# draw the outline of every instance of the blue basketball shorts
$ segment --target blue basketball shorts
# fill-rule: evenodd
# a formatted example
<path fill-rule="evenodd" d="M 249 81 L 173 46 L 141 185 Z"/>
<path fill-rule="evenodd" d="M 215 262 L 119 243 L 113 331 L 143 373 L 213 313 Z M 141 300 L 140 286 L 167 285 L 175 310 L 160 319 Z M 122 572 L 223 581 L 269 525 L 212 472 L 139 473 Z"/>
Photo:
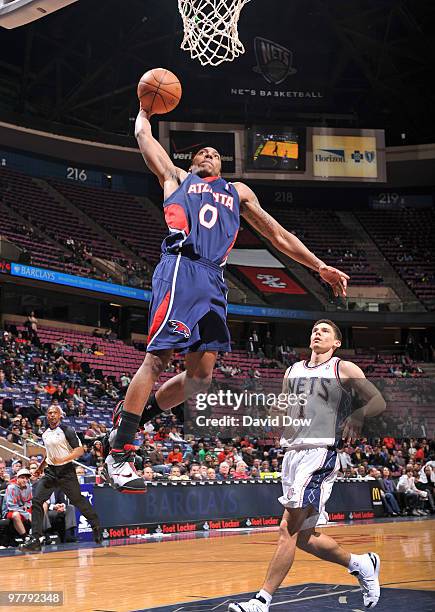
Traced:
<path fill-rule="evenodd" d="M 226 321 L 227 309 L 227 289 L 222 268 L 207 260 L 200 259 L 194 260 L 182 255 L 164 254 L 154 272 L 152 283 L 152 296 L 149 314 L 148 351 L 171 349 L 181 353 L 208 351 L 231 351 L 230 336 Z"/>

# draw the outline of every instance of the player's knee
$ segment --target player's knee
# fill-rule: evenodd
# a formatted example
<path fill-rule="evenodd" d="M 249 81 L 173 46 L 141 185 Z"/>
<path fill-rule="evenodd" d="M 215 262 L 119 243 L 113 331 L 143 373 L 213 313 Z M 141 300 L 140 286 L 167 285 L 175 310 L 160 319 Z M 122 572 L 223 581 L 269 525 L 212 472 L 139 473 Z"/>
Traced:
<path fill-rule="evenodd" d="M 156 355 L 148 354 L 144 362 L 143 367 L 148 370 L 153 379 L 157 380 L 166 367 L 166 363 L 163 359 Z"/>
<path fill-rule="evenodd" d="M 212 373 L 208 373 L 202 375 L 198 378 L 200 387 L 204 391 L 208 390 L 211 384 L 212 380 Z"/>
<path fill-rule="evenodd" d="M 310 536 L 310 532 L 306 530 L 305 530 L 298 533 L 297 540 L 296 545 L 297 543 L 297 547 L 303 550 L 306 550 L 308 546 L 308 541 Z"/>
<path fill-rule="evenodd" d="M 21 516 L 19 512 L 15 511 L 12 514 L 12 519 L 15 521 L 21 521 Z"/>
<path fill-rule="evenodd" d="M 191 378 L 192 384 L 196 392 L 206 392 L 208 389 L 212 381 L 212 373 L 204 372 L 196 372 Z"/>

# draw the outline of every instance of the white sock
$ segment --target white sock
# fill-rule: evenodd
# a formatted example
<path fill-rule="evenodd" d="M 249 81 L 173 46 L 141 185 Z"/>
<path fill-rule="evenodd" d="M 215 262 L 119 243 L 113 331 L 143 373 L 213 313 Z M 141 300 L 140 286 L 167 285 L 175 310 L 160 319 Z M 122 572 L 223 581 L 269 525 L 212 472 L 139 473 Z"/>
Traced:
<path fill-rule="evenodd" d="M 359 571 L 361 570 L 362 560 L 363 555 L 361 555 L 351 554 L 350 562 L 349 563 L 348 568 L 350 572 Z"/>
<path fill-rule="evenodd" d="M 257 594 L 258 597 L 262 597 L 266 602 L 267 605 L 269 606 L 272 600 L 272 595 L 271 595 L 267 592 L 265 590 L 261 589 Z"/>

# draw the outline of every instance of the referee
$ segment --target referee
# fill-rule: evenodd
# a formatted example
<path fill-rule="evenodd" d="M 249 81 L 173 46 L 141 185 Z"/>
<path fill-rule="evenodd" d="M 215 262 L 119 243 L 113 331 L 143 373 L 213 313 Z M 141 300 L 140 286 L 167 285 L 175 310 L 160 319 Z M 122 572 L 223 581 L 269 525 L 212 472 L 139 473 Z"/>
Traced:
<path fill-rule="evenodd" d="M 102 543 L 102 536 L 98 516 L 90 503 L 81 493 L 73 462 L 83 454 L 84 450 L 73 428 L 61 424 L 62 413 L 59 406 L 50 406 L 46 412 L 48 425 L 42 436 L 46 451 L 46 458 L 40 465 L 36 472 L 40 472 L 46 463 L 44 474 L 36 484 L 32 502 L 32 536 L 18 548 L 24 552 L 34 552 L 41 551 L 42 526 L 44 513 L 42 503 L 49 499 L 54 490 L 59 488 L 89 521 L 92 527 L 95 543 Z"/>

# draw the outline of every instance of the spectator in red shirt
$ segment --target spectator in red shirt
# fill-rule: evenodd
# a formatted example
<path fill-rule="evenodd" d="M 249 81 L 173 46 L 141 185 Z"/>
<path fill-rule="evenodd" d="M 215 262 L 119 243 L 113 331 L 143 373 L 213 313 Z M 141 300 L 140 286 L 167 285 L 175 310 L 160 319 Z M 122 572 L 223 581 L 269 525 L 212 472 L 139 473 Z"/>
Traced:
<path fill-rule="evenodd" d="M 178 463 L 182 463 L 182 454 L 180 450 L 180 446 L 174 445 L 173 450 L 168 454 L 166 462 L 170 464 Z"/>
<path fill-rule="evenodd" d="M 23 339 L 22 332 L 18 332 L 18 334 L 16 338 L 15 337 L 15 342 L 18 344 L 28 344 L 28 340 L 24 338 Z"/>
<path fill-rule="evenodd" d="M 225 449 L 218 454 L 218 460 L 220 464 L 224 461 L 228 461 L 228 460 L 233 458 L 234 456 L 233 451 L 233 447 L 229 445 L 225 447 Z"/>
<path fill-rule="evenodd" d="M 49 379 L 46 386 L 44 388 L 45 392 L 49 395 L 51 396 L 57 391 L 57 387 L 53 384 L 53 380 L 51 379 Z"/>
<path fill-rule="evenodd" d="M 424 448 L 419 444 L 417 444 L 416 447 L 417 449 L 414 455 L 414 457 L 415 461 L 419 461 L 423 462 L 425 458 L 424 452 Z"/>
<path fill-rule="evenodd" d="M 163 426 L 162 425 L 154 435 L 154 441 L 163 442 L 168 436 L 168 435 L 166 431 L 166 428 Z"/>
<path fill-rule="evenodd" d="M 30 472 L 26 467 L 18 471 L 15 481 L 11 480 L 6 489 L 6 493 L 3 508 L 3 517 L 12 520 L 15 529 L 21 535 L 25 535 L 30 525 L 31 517 L 32 495 L 32 489 L 30 483 Z"/>
<path fill-rule="evenodd" d="M 390 450 L 394 449 L 396 444 L 395 438 L 391 437 L 385 437 L 383 440 L 383 444 Z"/>
<path fill-rule="evenodd" d="M 72 383 L 70 383 L 66 390 L 66 394 L 69 398 L 73 398 L 74 395 L 76 390 L 74 384 Z"/>
<path fill-rule="evenodd" d="M 85 431 L 84 438 L 90 440 L 97 438 L 100 434 L 99 427 L 98 429 L 98 424 L 95 422 L 91 422 L 87 430 Z"/>
<path fill-rule="evenodd" d="M 72 355 L 69 359 L 69 362 L 68 367 L 71 372 L 75 372 L 77 373 L 81 372 L 81 363 L 75 360 L 77 359 L 73 356 Z"/>
<path fill-rule="evenodd" d="M 236 466 L 236 470 L 234 474 L 234 479 L 248 479 L 249 477 L 248 473 L 247 472 L 247 464 L 243 461 L 239 461 Z"/>
<path fill-rule="evenodd" d="M 247 436 L 246 436 L 242 438 L 240 442 L 240 446 L 243 448 L 244 447 L 248 447 L 252 446 L 250 441 L 249 440 Z"/>

